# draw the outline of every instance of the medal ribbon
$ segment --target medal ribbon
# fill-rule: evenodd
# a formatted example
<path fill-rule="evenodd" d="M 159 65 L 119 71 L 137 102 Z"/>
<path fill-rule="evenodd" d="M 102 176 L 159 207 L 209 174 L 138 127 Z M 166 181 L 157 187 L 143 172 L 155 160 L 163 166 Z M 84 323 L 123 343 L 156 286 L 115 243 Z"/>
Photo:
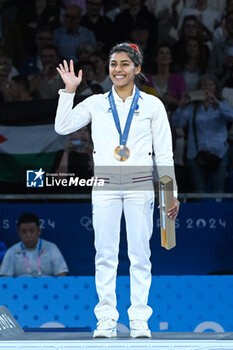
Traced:
<path fill-rule="evenodd" d="M 135 110 L 136 110 L 137 105 L 140 94 L 140 93 L 136 86 L 134 97 L 130 107 L 130 109 L 127 118 L 124 130 L 122 135 L 119 117 L 114 99 L 112 91 L 109 93 L 108 97 L 111 109 L 116 127 L 118 131 L 120 138 L 120 145 L 124 145 L 125 147 L 128 137 L 130 128 Z"/>
<path fill-rule="evenodd" d="M 42 242 L 40 238 L 39 240 L 38 248 L 37 265 L 38 275 L 41 275 L 41 254 Z M 29 261 L 26 255 L 26 252 L 24 244 L 21 241 L 21 247 L 23 255 L 24 261 L 25 264 L 27 269 L 28 273 L 31 273 L 32 271 L 30 266 Z"/>

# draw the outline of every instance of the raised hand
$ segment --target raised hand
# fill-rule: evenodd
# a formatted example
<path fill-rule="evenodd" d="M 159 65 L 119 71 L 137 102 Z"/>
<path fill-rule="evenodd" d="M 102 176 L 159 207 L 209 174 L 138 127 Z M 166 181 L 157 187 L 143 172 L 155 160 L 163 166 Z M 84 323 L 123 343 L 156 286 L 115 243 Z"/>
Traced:
<path fill-rule="evenodd" d="M 82 70 L 79 71 L 78 76 L 75 75 L 74 71 L 74 67 L 73 60 L 70 60 L 70 66 L 68 66 L 68 64 L 66 60 L 63 60 L 63 64 L 59 64 L 59 67 L 56 68 L 60 75 L 62 79 L 65 84 L 65 91 L 69 93 L 74 93 L 80 84 L 82 80 Z"/>

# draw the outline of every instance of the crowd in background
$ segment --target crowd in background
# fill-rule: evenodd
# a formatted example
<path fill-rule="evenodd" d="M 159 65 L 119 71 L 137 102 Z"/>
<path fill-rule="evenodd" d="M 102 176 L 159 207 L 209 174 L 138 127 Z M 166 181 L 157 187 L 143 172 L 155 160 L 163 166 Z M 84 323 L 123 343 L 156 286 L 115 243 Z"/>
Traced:
<path fill-rule="evenodd" d="M 83 80 L 77 91 L 78 96 L 89 96 L 95 93 L 104 93 L 110 90 L 112 85 L 108 75 L 108 51 L 116 43 L 131 41 L 138 44 L 144 54 L 144 64 L 142 68 L 146 78 L 137 82 L 140 89 L 161 99 L 166 107 L 173 134 L 174 156 L 179 192 L 217 192 L 232 191 L 233 181 L 233 0 L 91 0 L 34 0 L 30 1 L 0 0 L 0 103 L 5 105 L 17 102 L 28 103 L 32 101 L 57 98 L 59 89 L 64 87 L 56 68 L 63 59 L 74 61 L 76 71 L 83 69 Z M 71 137 L 65 150 L 61 151 L 54 166 L 57 170 L 61 166 L 68 167 L 69 152 L 75 148 Z M 78 157 L 90 165 L 92 160 Z M 85 144 L 87 152 L 91 153 L 91 146 Z"/>

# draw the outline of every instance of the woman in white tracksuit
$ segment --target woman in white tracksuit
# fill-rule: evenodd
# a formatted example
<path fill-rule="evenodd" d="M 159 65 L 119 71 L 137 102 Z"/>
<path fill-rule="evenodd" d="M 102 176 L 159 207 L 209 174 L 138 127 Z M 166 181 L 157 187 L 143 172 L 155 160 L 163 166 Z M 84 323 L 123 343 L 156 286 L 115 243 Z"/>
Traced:
<path fill-rule="evenodd" d="M 171 133 L 165 109 L 161 101 L 155 97 L 138 90 L 135 85 L 135 78 L 141 74 L 141 67 L 143 59 L 140 49 L 134 44 L 125 43 L 114 46 L 109 55 L 109 74 L 114 86 L 110 92 L 91 96 L 73 108 L 73 100 L 75 92 L 82 79 L 82 71 L 75 76 L 73 62 L 68 65 L 65 60 L 57 69 L 65 84 L 65 90 L 59 92 L 60 95 L 55 123 L 55 131 L 60 134 L 69 134 L 92 122 L 92 137 L 94 148 L 93 154 L 95 170 L 95 175 L 105 181 L 104 187 L 100 190 L 93 190 L 92 195 L 96 256 L 95 260 L 96 270 L 96 285 L 99 301 L 95 308 L 95 314 L 98 320 L 97 327 L 94 333 L 94 337 L 116 337 L 116 327 L 119 316 L 116 306 L 116 297 L 115 293 L 121 218 L 123 210 L 125 216 L 130 267 L 131 305 L 128 311 L 131 337 L 150 337 L 151 333 L 148 327 L 147 322 L 152 313 L 152 309 L 147 305 L 151 279 L 150 249 L 149 244 L 153 228 L 153 218 L 154 196 L 152 177 L 152 171 L 153 165 L 152 154 L 154 150 L 156 166 L 160 169 L 173 169 L 173 159 Z M 168 215 L 174 219 L 178 215 L 179 203 L 175 193 L 173 205 L 170 209 Z"/>

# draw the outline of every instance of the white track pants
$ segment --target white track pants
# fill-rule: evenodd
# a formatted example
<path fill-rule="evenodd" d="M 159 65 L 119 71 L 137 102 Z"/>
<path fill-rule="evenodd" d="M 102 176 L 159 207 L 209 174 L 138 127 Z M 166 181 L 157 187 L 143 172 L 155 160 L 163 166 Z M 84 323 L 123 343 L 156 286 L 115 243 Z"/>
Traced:
<path fill-rule="evenodd" d="M 120 223 L 123 210 L 124 212 L 126 224 L 128 250 L 128 254 L 130 262 L 130 295 L 131 305 L 128 311 L 129 319 L 132 320 L 138 319 L 147 321 L 152 313 L 152 309 L 147 305 L 150 286 L 151 284 L 151 275 L 150 250 L 149 241 L 151 237 L 153 228 L 154 191 L 105 191 L 97 192 L 93 191 L 93 224 L 95 232 L 95 240 L 96 256 L 95 260 L 96 272 L 96 286 L 99 302 L 96 306 L 94 311 L 98 320 L 105 317 L 118 320 L 119 316 L 116 306 L 116 276 L 117 272 L 120 232 Z"/>

